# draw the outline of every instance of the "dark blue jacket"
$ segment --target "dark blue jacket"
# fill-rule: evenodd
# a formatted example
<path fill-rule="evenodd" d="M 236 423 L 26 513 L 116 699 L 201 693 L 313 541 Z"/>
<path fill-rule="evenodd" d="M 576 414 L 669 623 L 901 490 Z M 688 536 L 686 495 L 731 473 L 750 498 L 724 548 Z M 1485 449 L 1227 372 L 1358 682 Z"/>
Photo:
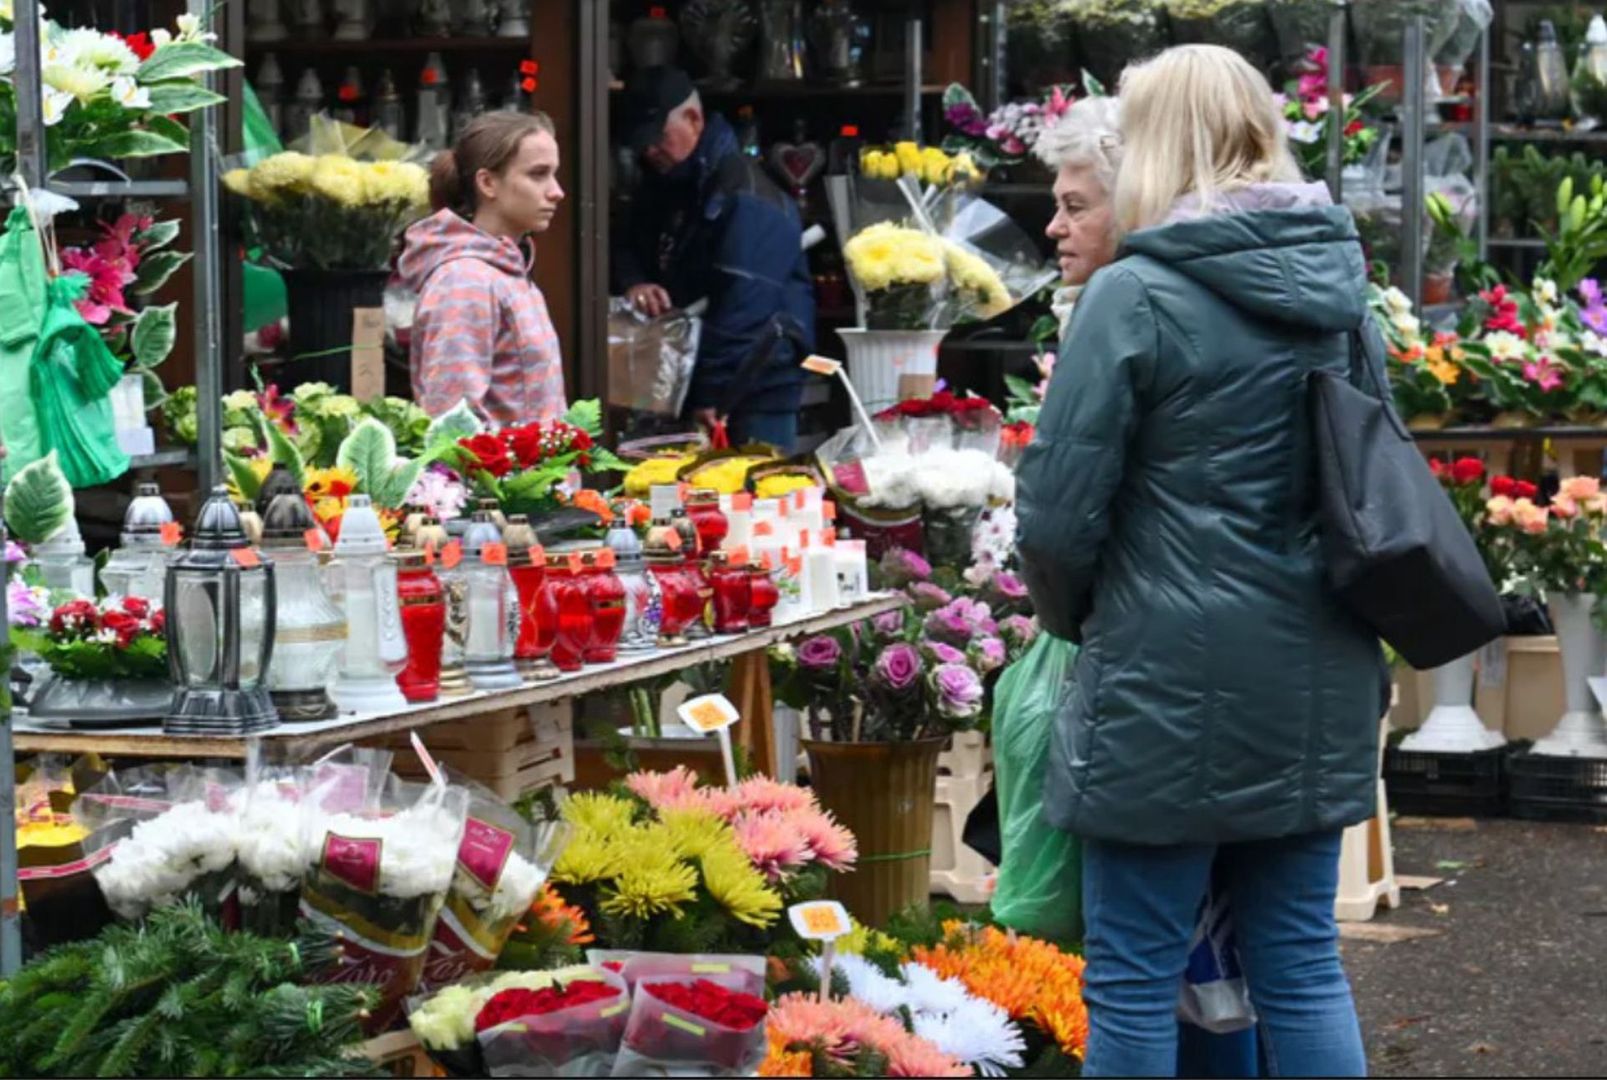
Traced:
<path fill-rule="evenodd" d="M 813 284 L 801 245 L 801 223 L 796 203 L 765 176 L 759 163 L 743 155 L 731 126 L 721 117 L 712 113 L 693 156 L 671 176 L 647 175 L 635 200 L 627 227 L 613 242 L 613 282 L 616 293 L 646 281 L 663 285 L 679 307 L 706 297 L 709 301 L 687 410 L 712 406 L 727 412 L 792 412 L 798 408 L 803 376 L 798 342 L 782 340 L 762 368 L 740 376 L 755 350 L 781 326 L 791 329 L 809 350 L 813 348 L 815 316 Z"/>

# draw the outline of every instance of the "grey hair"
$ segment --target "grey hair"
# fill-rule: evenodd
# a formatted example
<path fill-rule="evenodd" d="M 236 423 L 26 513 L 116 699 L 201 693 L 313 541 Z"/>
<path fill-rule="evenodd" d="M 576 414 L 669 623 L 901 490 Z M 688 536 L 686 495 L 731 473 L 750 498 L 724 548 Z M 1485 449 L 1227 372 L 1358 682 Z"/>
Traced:
<path fill-rule="evenodd" d="M 700 92 L 694 89 L 690 96 L 670 114 L 676 117 L 683 117 L 688 111 L 696 110 L 700 115 L 704 115 L 703 105 Z"/>
<path fill-rule="evenodd" d="M 1091 167 L 1107 192 L 1113 192 L 1122 157 L 1123 147 L 1119 125 L 1120 119 L 1119 98 L 1103 96 L 1084 98 L 1074 103 L 1060 118 L 1041 133 L 1033 151 L 1052 171 L 1067 167 Z"/>

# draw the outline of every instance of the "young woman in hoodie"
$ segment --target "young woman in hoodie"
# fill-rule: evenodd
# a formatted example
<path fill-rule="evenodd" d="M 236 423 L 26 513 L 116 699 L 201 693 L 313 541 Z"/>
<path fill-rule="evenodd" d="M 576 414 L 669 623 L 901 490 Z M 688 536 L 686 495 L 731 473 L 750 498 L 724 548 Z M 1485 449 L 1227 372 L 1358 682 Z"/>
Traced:
<path fill-rule="evenodd" d="M 1071 317 L 1034 439 L 1018 470 L 1019 543 L 1024 571 L 1045 630 L 1082 644 L 1052 738 L 1044 786 L 1045 818 L 1082 837 L 1088 1040 L 1083 1076 L 1174 1076 L 1178 1061 L 1177 997 L 1201 900 L 1214 870 L 1231 899 L 1240 958 L 1272 1076 L 1364 1076 L 1366 1063 L 1333 915 L 1342 830 L 1376 811 L 1377 725 L 1389 696 L 1378 638 L 1341 606 L 1325 584 L 1306 396 L 1308 373 L 1348 371 L 1356 335 L 1382 383 L 1382 344 L 1367 315 L 1365 264 L 1352 217 L 1319 185 L 1301 183 L 1266 79 L 1235 53 L 1216 46 L 1179 46 L 1125 73 L 1120 96 L 1124 158 L 1115 188 L 1118 260 L 1094 274 Z"/>
<path fill-rule="evenodd" d="M 501 112 L 482 115 L 467 125 L 453 149 L 440 153 L 431 166 L 430 191 L 435 214 L 409 227 L 397 272 L 418 298 L 411 340 L 412 385 L 416 402 L 433 417 L 465 402 L 485 421 L 497 426 L 557 419 L 566 409 L 560 347 L 542 294 L 530 278 L 530 264 L 521 245 L 525 237 L 546 231 L 565 195 L 558 181 L 559 153 L 552 121 L 543 114 Z"/>

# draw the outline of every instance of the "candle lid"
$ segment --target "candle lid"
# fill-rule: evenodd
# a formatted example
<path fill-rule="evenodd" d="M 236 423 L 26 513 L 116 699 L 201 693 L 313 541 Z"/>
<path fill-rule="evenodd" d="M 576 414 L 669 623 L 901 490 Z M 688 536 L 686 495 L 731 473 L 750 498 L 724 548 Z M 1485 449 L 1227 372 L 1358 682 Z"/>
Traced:
<path fill-rule="evenodd" d="M 348 496 L 334 550 L 336 556 L 384 554 L 389 546 L 377 513 L 373 508 L 370 496 L 360 494 Z"/>
<path fill-rule="evenodd" d="M 255 502 L 255 510 L 264 516 L 274 499 L 283 494 L 302 495 L 302 485 L 298 483 L 288 468 L 284 464 L 274 463 L 259 489 Z"/>
<path fill-rule="evenodd" d="M 506 545 L 510 566 L 524 566 L 531 565 L 533 561 L 532 554 L 541 550 L 537 535 L 527 516 L 522 514 L 508 516 L 506 527 L 502 531 L 502 542 Z"/>
<path fill-rule="evenodd" d="M 308 506 L 305 498 L 299 493 L 278 495 L 270 503 L 262 520 L 262 547 L 269 549 L 288 549 L 303 548 L 307 546 L 307 530 L 320 528 L 317 520 Z"/>
<path fill-rule="evenodd" d="M 198 513 L 190 544 L 191 551 L 226 551 L 249 546 L 240 516 L 229 496 L 226 485 L 216 485 Z"/>
<path fill-rule="evenodd" d="M 170 506 L 162 496 L 158 484 L 143 482 L 136 485 L 134 497 L 125 514 L 122 530 L 124 544 L 130 543 L 132 538 L 144 538 L 159 537 L 164 525 L 175 520 Z"/>

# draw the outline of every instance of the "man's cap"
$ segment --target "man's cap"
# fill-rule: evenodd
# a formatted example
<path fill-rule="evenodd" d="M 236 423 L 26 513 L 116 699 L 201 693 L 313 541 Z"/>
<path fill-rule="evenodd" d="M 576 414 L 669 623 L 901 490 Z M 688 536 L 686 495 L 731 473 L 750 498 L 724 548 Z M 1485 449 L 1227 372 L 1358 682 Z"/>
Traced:
<path fill-rule="evenodd" d="M 634 73 L 626 84 L 621 105 L 621 130 L 626 134 L 626 143 L 637 155 L 642 153 L 661 140 L 666 120 L 694 94 L 695 88 L 689 76 L 681 69 L 670 66 L 653 66 Z"/>

